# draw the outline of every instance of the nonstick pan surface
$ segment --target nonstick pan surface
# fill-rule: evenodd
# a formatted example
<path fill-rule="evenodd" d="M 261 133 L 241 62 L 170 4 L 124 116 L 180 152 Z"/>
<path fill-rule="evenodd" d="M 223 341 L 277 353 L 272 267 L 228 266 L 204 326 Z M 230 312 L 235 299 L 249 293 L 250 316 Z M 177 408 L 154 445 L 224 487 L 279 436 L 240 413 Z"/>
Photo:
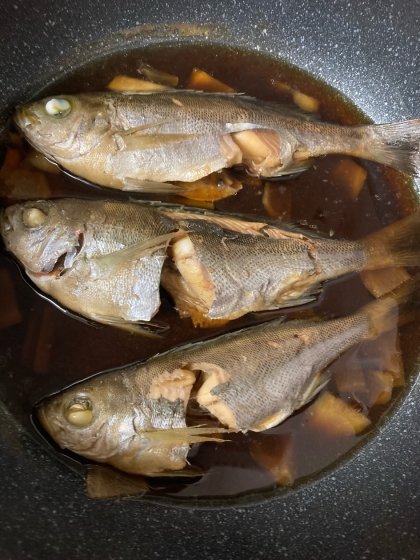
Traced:
<path fill-rule="evenodd" d="M 0 558 L 5 559 L 71 559 L 212 558 L 420 558 L 420 383 L 413 380 L 402 401 L 375 436 L 360 451 L 330 474 L 296 491 L 258 505 L 202 510 L 155 505 L 137 501 L 94 501 L 87 498 L 80 478 L 40 447 L 10 413 L 0 394 L 0 481 L 1 493 Z M 0 52 L 0 117 L 4 124 L 15 105 L 31 97 L 53 77 L 107 49 L 125 48 L 129 44 L 146 44 L 164 41 L 193 41 L 232 44 L 266 52 L 306 70 L 343 92 L 377 123 L 420 117 L 419 66 L 420 41 L 419 26 L 420 2 L 411 0 L 404 3 L 348 1 L 238 1 L 211 2 L 185 0 L 168 2 L 59 0 L 53 1 L 6 0 L 0 14 L 2 45 Z M 9 375 L 6 356 L 0 356 L 0 375 Z"/>

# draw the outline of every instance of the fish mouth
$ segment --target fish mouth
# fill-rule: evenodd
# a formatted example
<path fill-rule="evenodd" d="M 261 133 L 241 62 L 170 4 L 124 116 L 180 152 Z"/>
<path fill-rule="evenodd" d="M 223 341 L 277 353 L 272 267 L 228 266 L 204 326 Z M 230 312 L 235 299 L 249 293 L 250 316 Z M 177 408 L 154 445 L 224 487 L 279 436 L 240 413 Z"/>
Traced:
<path fill-rule="evenodd" d="M 28 128 L 28 127 L 36 125 L 41 124 L 40 120 L 37 116 L 31 109 L 26 106 L 18 106 L 15 114 L 14 119 L 17 125 L 22 129 Z"/>
<path fill-rule="evenodd" d="M 29 276 L 34 278 L 53 277 L 61 277 L 73 266 L 83 247 L 84 243 L 84 233 L 80 232 L 75 243 L 71 249 L 64 252 L 53 262 L 47 265 L 39 272 L 31 270 L 30 268 L 26 266 L 26 272 Z"/>
<path fill-rule="evenodd" d="M 0 210 L 0 234 L 2 235 L 4 240 L 5 240 L 8 234 L 12 231 L 13 231 L 13 225 L 11 221 L 6 213 L 6 209 L 2 209 L 4 210 Z"/>
<path fill-rule="evenodd" d="M 42 426 L 49 435 L 54 436 L 60 428 L 53 423 L 51 423 L 47 410 L 46 411 L 47 407 L 45 403 L 43 403 L 38 406 L 36 410 L 36 414 Z"/>

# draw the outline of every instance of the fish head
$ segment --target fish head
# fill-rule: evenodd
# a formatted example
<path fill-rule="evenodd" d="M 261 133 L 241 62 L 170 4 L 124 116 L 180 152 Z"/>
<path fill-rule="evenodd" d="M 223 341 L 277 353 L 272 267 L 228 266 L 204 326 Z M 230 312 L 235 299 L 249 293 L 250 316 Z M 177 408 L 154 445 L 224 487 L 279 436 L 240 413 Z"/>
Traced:
<path fill-rule="evenodd" d="M 5 208 L 0 212 L 0 229 L 6 248 L 13 253 L 24 266 L 28 274 L 44 275 L 59 274 L 63 269 L 71 266 L 81 250 L 86 229 L 86 221 L 83 210 L 77 207 L 76 203 L 69 200 L 55 201 L 41 200 L 39 201 L 30 201 Z"/>
<path fill-rule="evenodd" d="M 126 425 L 126 413 L 129 409 L 125 404 L 125 399 L 120 389 L 118 377 L 113 385 L 116 391 L 112 396 L 108 395 L 107 384 L 103 382 L 101 376 L 99 376 L 73 386 L 60 393 L 44 399 L 36 409 L 37 415 L 43 427 L 59 446 L 70 450 L 83 456 L 92 458 L 99 461 L 109 458 L 124 438 L 121 427 Z M 133 430 L 131 420 L 131 431 Z"/>
<path fill-rule="evenodd" d="M 58 445 L 82 456 L 100 462 L 106 462 L 123 471 L 135 474 L 151 475 L 164 471 L 176 471 L 184 468 L 189 447 L 187 442 L 178 442 L 171 437 L 171 430 L 149 431 L 151 424 L 142 410 L 141 401 L 129 390 L 123 376 L 117 373 L 100 374 L 43 400 L 35 410 L 42 426 Z M 146 411 L 149 403 L 144 401 Z"/>
<path fill-rule="evenodd" d="M 69 95 L 61 95 L 53 97 L 48 97 L 36 102 L 17 107 L 14 117 L 15 122 L 31 145 L 54 160 L 57 159 L 72 160 L 80 157 L 91 151 L 101 140 L 104 134 L 109 131 L 109 109 L 100 96 L 86 95 L 75 96 Z"/>

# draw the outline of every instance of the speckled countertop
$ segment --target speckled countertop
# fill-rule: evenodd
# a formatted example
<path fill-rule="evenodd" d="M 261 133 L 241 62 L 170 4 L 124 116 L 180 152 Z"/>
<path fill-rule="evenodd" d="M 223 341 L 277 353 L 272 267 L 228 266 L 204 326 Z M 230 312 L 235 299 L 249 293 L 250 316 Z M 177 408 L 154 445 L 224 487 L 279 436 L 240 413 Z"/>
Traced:
<path fill-rule="evenodd" d="M 203 511 L 165 507 L 134 501 L 93 502 L 86 497 L 82 480 L 37 446 L 0 403 L 0 556 L 2 560 L 39 559 L 124 559 L 234 558 L 413 559 L 420 557 L 420 383 L 413 384 L 403 405 L 382 428 L 379 435 L 332 475 L 296 492 L 262 505 Z M 255 1 L 247 0 L 146 2 L 142 0 L 96 1 L 70 0 L 7 0 L 0 11 L 1 38 L 0 61 L 0 112 L 5 120 L 14 105 L 31 95 L 48 79 L 96 52 L 143 38 L 147 42 L 196 36 L 197 40 L 228 42 L 263 51 L 297 64 L 341 90 L 378 123 L 420 116 L 419 73 L 420 63 L 419 2 L 316 0 Z M 3 367 L 0 376 L 9 374 Z"/>

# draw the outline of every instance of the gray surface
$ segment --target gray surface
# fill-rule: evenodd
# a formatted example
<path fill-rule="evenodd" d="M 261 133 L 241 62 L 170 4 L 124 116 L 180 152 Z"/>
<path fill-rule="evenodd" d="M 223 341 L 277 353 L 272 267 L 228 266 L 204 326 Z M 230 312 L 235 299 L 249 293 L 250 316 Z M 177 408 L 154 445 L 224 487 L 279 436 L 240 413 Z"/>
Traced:
<path fill-rule="evenodd" d="M 178 510 L 136 502 L 93 502 L 85 497 L 82 481 L 31 441 L 4 411 L 0 426 L 0 488 L 1 496 L 0 555 L 2 559 L 97 558 L 212 558 L 371 558 L 410 559 L 420 558 L 420 425 L 419 386 L 417 382 L 403 408 L 383 428 L 380 435 L 352 460 L 328 478 L 296 493 L 261 506 L 215 511 Z M 74 0 L 46 1 L 7 0 L 0 14 L 1 31 L 0 68 L 0 106 L 5 116 L 15 103 L 35 92 L 37 79 L 47 72 L 57 73 L 81 60 L 84 49 L 79 46 L 106 38 L 112 33 L 144 24 L 176 23 L 164 29 L 147 27 L 146 41 L 156 41 L 162 36 L 197 34 L 200 40 L 227 40 L 269 52 L 309 70 L 346 93 L 374 120 L 381 122 L 420 115 L 418 76 L 420 43 L 418 28 L 419 2 L 324 2 L 311 0 L 274 2 L 229 1 L 208 3 L 200 1 L 146 2 L 126 0 L 102 2 Z M 128 39 L 123 33 L 115 39 L 106 39 L 102 48 L 114 48 Z M 194 29 L 176 24 L 183 21 L 206 26 Z"/>

